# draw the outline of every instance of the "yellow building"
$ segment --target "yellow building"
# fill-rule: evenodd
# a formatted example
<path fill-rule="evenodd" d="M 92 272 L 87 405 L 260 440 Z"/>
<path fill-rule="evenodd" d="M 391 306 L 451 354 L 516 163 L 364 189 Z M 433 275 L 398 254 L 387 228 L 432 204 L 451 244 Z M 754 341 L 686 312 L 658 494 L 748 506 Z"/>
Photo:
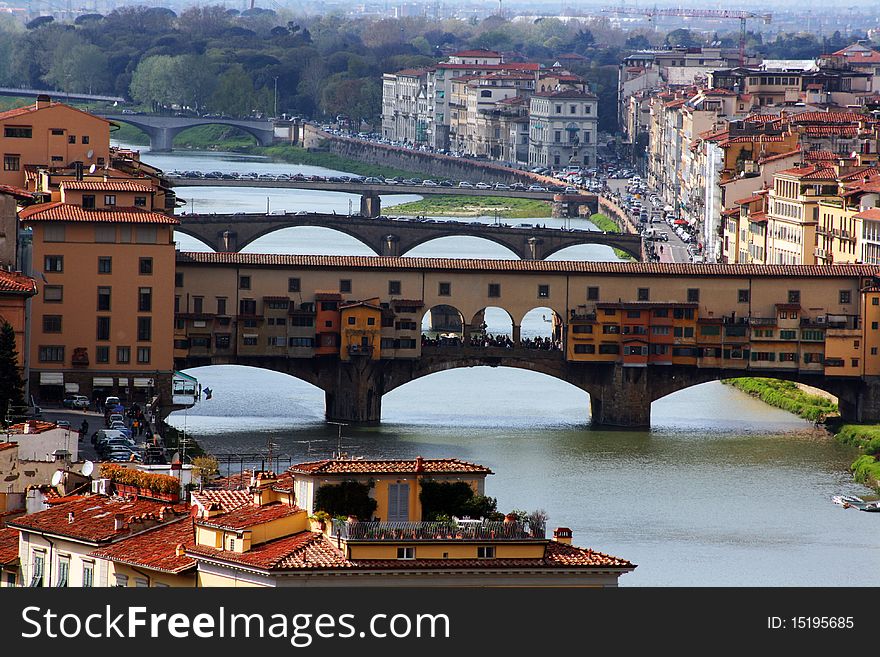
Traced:
<path fill-rule="evenodd" d="M 172 337 L 174 322 L 175 254 L 173 228 L 178 222 L 175 218 L 152 210 L 153 187 L 134 181 L 71 181 L 60 183 L 61 201 L 30 206 L 19 213 L 22 225 L 32 229 L 32 267 L 41 274 L 39 294 L 32 303 L 31 354 L 31 389 L 43 400 L 59 400 L 67 393 L 117 395 L 126 399 L 142 399 L 158 390 L 173 372 Z"/>
<path fill-rule="evenodd" d="M 97 167 L 105 167 L 110 161 L 109 136 L 112 123 L 106 120 L 61 103 L 53 103 L 48 96 L 40 96 L 33 105 L 0 112 L 0 152 L 3 158 L 3 166 L 0 172 L 0 184 L 25 188 L 27 167 L 69 167 L 74 162 L 81 162 L 87 169 L 93 164 Z"/>
<path fill-rule="evenodd" d="M 382 309 L 378 304 L 380 299 L 375 298 L 367 301 L 363 301 L 344 303 L 339 306 L 340 314 L 340 330 L 341 334 L 340 355 L 341 360 L 348 360 L 365 357 L 371 360 L 379 360 L 381 356 Z"/>

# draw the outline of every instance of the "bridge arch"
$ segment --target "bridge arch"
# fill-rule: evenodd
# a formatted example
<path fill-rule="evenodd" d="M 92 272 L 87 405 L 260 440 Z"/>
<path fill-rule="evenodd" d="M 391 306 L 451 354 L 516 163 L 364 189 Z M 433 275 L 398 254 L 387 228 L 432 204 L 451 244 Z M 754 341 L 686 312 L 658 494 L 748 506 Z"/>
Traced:
<path fill-rule="evenodd" d="M 550 306 L 539 306 L 531 309 L 524 313 L 519 323 L 521 327 L 522 337 L 532 339 L 537 337 L 542 338 L 548 337 L 553 340 L 558 341 L 562 341 L 563 323 L 563 319 L 562 315 Z"/>
<path fill-rule="evenodd" d="M 613 249 L 618 249 L 640 262 L 642 258 L 641 247 L 641 243 L 636 247 L 622 241 L 619 245 L 608 245 L 600 244 L 594 239 L 587 238 L 591 233 L 601 235 L 605 235 L 598 231 L 578 231 L 584 233 L 584 240 L 574 244 L 570 243 L 547 247 L 543 252 L 543 259 L 548 259 L 556 253 L 565 249 L 585 245 L 608 246 Z"/>
<path fill-rule="evenodd" d="M 215 119 L 201 123 L 195 123 L 174 131 L 174 135 L 172 141 L 192 129 L 207 126 L 216 126 L 226 128 L 232 128 L 237 132 L 250 137 L 254 138 L 254 145 L 261 145 L 261 139 L 258 133 L 251 129 L 245 126 L 222 122 Z"/>
<path fill-rule="evenodd" d="M 412 250 L 442 239 L 464 237 L 491 242 L 505 248 L 516 258 L 523 259 L 529 257 L 509 238 L 505 239 L 505 236 L 481 232 L 479 227 L 472 228 L 461 224 L 457 224 L 452 228 L 426 236 L 422 236 L 405 242 L 401 241 L 399 255 L 404 256 L 411 255 Z M 458 248 L 455 257 L 462 257 Z M 485 227 L 483 223 L 477 225 Z M 473 256 L 482 258 L 486 256 Z"/>
<path fill-rule="evenodd" d="M 287 230 L 291 235 L 297 232 L 305 233 L 294 239 L 302 239 L 305 243 L 329 237 L 326 233 L 331 233 L 353 239 L 353 243 L 347 243 L 339 250 L 334 249 L 332 244 L 316 246 L 316 250 L 301 250 L 295 247 L 291 249 L 285 248 L 283 252 L 289 254 L 298 253 L 320 255 L 377 255 L 377 249 L 354 231 L 334 227 L 321 226 L 316 223 L 293 226 L 283 226 L 259 231 L 238 244 L 239 251 L 246 251 L 262 238 Z M 268 251 L 259 244 L 257 253 L 278 252 L 276 251 Z M 365 253 L 356 252 L 352 249 L 362 247 Z M 313 231 L 310 235 L 308 231 Z"/>
<path fill-rule="evenodd" d="M 439 334 L 448 333 L 458 333 L 459 339 L 463 340 L 466 326 L 466 322 L 464 313 L 456 307 L 448 304 L 438 304 L 426 309 L 421 319 L 420 330 L 423 332 L 435 332 Z"/>

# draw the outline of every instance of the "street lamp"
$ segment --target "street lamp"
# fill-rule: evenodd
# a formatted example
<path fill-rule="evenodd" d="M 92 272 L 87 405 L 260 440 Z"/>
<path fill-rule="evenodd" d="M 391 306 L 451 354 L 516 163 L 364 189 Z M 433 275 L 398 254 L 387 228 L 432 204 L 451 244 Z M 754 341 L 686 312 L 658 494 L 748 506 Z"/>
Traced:
<path fill-rule="evenodd" d="M 278 76 L 274 76 L 274 111 L 273 115 L 276 120 L 278 115 L 277 110 L 277 84 Z"/>

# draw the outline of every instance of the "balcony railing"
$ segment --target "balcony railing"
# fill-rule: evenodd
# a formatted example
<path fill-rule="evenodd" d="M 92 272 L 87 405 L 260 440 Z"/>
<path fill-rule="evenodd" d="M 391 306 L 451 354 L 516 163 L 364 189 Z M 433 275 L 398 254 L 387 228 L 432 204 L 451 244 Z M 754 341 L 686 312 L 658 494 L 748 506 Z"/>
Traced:
<path fill-rule="evenodd" d="M 777 322 L 777 318 L 772 318 L 750 317 L 750 324 L 753 326 L 775 326 Z"/>
<path fill-rule="evenodd" d="M 333 536 L 345 540 L 384 541 L 424 541 L 447 540 L 478 541 L 539 539 L 545 539 L 546 529 L 543 523 L 488 521 L 483 520 L 442 522 L 351 522 L 333 519 L 332 524 Z"/>
<path fill-rule="evenodd" d="M 358 345 L 349 345 L 348 350 L 349 355 L 358 356 L 371 356 L 373 351 L 373 345 Z"/>

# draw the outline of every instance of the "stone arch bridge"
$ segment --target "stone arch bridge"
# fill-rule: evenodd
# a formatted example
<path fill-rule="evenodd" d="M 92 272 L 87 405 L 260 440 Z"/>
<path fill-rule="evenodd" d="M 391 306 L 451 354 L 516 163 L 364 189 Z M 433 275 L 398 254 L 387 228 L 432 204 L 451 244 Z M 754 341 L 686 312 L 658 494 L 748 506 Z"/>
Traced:
<path fill-rule="evenodd" d="M 420 244 L 443 237 L 456 236 L 469 236 L 482 238 L 506 247 L 522 259 L 541 260 L 566 247 L 585 244 L 599 244 L 622 250 L 637 260 L 643 257 L 642 239 L 639 235 L 580 230 L 564 230 L 555 228 L 515 227 L 461 221 L 447 222 L 440 221 L 424 222 L 401 219 L 372 219 L 356 216 L 311 213 L 305 214 L 267 215 L 263 214 L 179 215 L 180 224 L 174 230 L 200 240 L 217 252 L 237 252 L 260 237 L 285 228 L 303 226 L 329 228 L 354 237 L 379 255 L 388 256 L 404 255 Z"/>
<path fill-rule="evenodd" d="M 97 114 L 113 122 L 126 123 L 140 129 L 150 137 L 150 150 L 155 151 L 171 151 L 174 137 L 181 132 L 190 128 L 205 125 L 220 125 L 236 127 L 253 136 L 261 146 L 271 146 L 274 139 L 274 128 L 272 122 L 268 121 L 213 118 L 174 117 L 134 114 Z"/>

